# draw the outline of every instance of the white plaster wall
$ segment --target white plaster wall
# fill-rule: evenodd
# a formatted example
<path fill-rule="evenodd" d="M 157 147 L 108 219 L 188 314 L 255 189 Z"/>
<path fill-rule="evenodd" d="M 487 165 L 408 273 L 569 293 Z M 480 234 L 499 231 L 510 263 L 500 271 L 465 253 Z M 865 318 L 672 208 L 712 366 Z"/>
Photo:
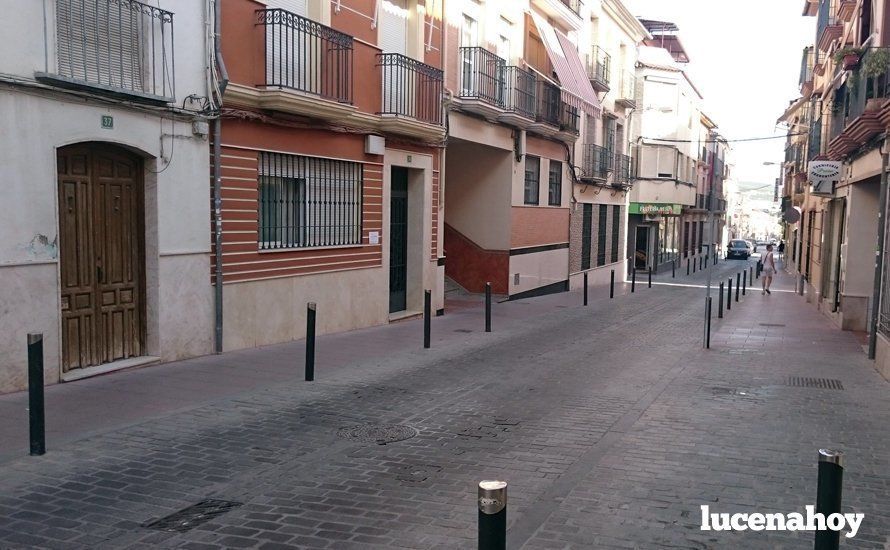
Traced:
<path fill-rule="evenodd" d="M 511 295 L 568 280 L 568 274 L 569 252 L 568 248 L 564 248 L 536 253 L 510 256 L 509 293 Z M 515 284 L 514 274 L 520 273 L 519 285 Z"/>
<path fill-rule="evenodd" d="M 688 205 L 696 204 L 696 189 L 687 185 L 679 184 L 670 180 L 660 180 L 638 179 L 629 193 L 629 197 L 630 202 L 683 204 Z"/>
<path fill-rule="evenodd" d="M 879 185 L 870 183 L 861 183 L 850 186 L 846 219 L 845 238 L 847 244 L 842 293 L 846 296 L 871 296 L 873 289 L 877 222 Z"/>
<path fill-rule="evenodd" d="M 59 378 L 59 295 L 56 290 L 57 268 L 55 262 L 35 263 L 28 265 L 0 265 L 0 393 L 21 390 L 27 388 L 27 334 L 31 332 L 44 334 L 44 377 L 46 383 L 56 383 Z"/>
<path fill-rule="evenodd" d="M 226 351 L 301 339 L 305 337 L 306 319 L 306 304 L 311 301 L 317 303 L 317 333 L 323 334 L 388 323 L 388 268 L 372 268 L 247 282 L 230 283 L 224 284 L 224 346 Z"/>
<path fill-rule="evenodd" d="M 211 269 L 209 253 L 177 254 L 161 256 L 159 260 L 158 316 L 159 340 L 158 351 L 162 361 L 171 361 L 211 353 L 215 325 L 213 292 L 208 280 Z"/>

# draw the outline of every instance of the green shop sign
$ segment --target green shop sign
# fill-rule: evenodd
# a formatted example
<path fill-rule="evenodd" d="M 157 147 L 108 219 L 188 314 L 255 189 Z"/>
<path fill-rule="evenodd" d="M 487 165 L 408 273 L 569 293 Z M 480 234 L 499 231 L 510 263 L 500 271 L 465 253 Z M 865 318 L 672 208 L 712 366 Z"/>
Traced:
<path fill-rule="evenodd" d="M 681 215 L 682 205 L 678 204 L 654 203 L 641 203 L 631 202 L 629 206 L 629 214 L 656 215 Z"/>

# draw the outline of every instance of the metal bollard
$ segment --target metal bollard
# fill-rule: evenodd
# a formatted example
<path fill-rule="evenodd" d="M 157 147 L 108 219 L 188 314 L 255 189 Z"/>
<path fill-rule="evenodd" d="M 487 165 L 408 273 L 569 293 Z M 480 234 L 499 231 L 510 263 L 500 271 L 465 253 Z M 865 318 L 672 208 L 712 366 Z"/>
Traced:
<path fill-rule="evenodd" d="M 503 481 L 480 481 L 478 487 L 478 550 L 506 550 L 506 545 L 507 487 L 507 483 Z"/>
<path fill-rule="evenodd" d="M 706 268 L 710 266 L 710 258 L 709 254 L 706 254 L 704 258 L 704 264 Z"/>
<path fill-rule="evenodd" d="M 711 323 L 712 309 L 712 297 L 708 295 L 706 302 L 706 343 L 705 348 L 710 350 Z"/>
<path fill-rule="evenodd" d="M 424 297 L 424 308 L 423 312 L 424 324 L 424 348 L 426 349 L 430 348 L 431 318 L 431 290 L 425 290 Z"/>
<path fill-rule="evenodd" d="M 615 271 L 616 270 L 612 269 L 610 275 L 610 299 L 614 299 L 614 293 L 615 275 Z"/>
<path fill-rule="evenodd" d="M 723 317 L 724 290 L 724 284 L 722 281 L 719 286 L 718 303 L 718 319 L 722 319 Z"/>
<path fill-rule="evenodd" d="M 754 266 L 749 266 L 749 274 L 748 281 L 753 285 L 755 279 L 754 278 Z"/>
<path fill-rule="evenodd" d="M 747 280 L 748 271 L 743 271 L 742 274 L 742 296 L 746 296 Z"/>
<path fill-rule="evenodd" d="M 843 452 L 829 449 L 819 449 L 818 473 L 816 507 L 816 514 L 822 514 L 827 518 L 832 514 L 841 513 L 843 474 Z M 816 530 L 814 550 L 837 550 L 839 546 L 839 539 L 840 531 L 826 529 L 824 530 Z"/>
<path fill-rule="evenodd" d="M 584 284 L 583 293 L 583 305 L 586 306 L 588 305 L 588 274 L 586 271 L 583 275 L 583 286 Z"/>
<path fill-rule="evenodd" d="M 739 295 L 741 284 L 741 274 L 737 272 L 736 278 L 735 299 L 736 302 L 740 301 L 739 300 Z"/>
<path fill-rule="evenodd" d="M 689 276 L 690 274 L 690 260 L 691 259 L 687 258 L 687 262 L 686 275 Z"/>
<path fill-rule="evenodd" d="M 648 271 L 648 288 L 651 288 L 652 286 L 652 271 L 651 267 Z"/>
<path fill-rule="evenodd" d="M 492 306 L 491 295 L 491 282 L 486 282 L 485 291 L 485 332 L 491 332 L 491 310 Z"/>
<path fill-rule="evenodd" d="M 798 295 L 803 296 L 805 292 L 805 275 L 801 274 L 800 273 L 799 279 Z"/>
<path fill-rule="evenodd" d="M 28 385 L 30 456 L 44 455 L 46 451 L 45 436 L 45 422 L 43 338 L 42 333 L 29 333 L 27 337 L 28 359 Z"/>
<path fill-rule="evenodd" d="M 696 271 L 696 266 L 698 262 L 692 262 L 692 272 L 695 273 Z"/>
<path fill-rule="evenodd" d="M 675 259 L 671 261 L 672 267 L 672 278 L 675 278 L 676 274 L 676 259 Z"/>
<path fill-rule="evenodd" d="M 733 284 L 731 276 L 728 280 L 727 292 L 726 303 L 726 307 L 727 311 L 731 310 L 732 299 L 733 289 Z"/>
<path fill-rule="evenodd" d="M 715 266 L 719 263 L 718 262 L 719 253 L 715 253 L 715 255 L 713 259 L 713 262 Z"/>
<path fill-rule="evenodd" d="M 636 267 L 635 269 L 635 266 L 632 270 L 631 293 L 634 293 L 635 291 Z"/>
<path fill-rule="evenodd" d="M 316 303 L 311 302 L 307 304 L 307 319 L 306 332 L 305 355 L 305 381 L 314 381 L 315 351 L 316 329 Z"/>

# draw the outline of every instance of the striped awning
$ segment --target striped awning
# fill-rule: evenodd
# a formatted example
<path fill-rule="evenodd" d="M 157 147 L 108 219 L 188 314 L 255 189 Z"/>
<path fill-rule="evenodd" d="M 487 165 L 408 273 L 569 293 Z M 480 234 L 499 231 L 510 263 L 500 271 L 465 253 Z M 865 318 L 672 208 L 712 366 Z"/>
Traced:
<path fill-rule="evenodd" d="M 541 36 L 551 62 L 560 82 L 562 89 L 563 101 L 582 110 L 589 115 L 599 118 L 602 112 L 602 108 L 597 96 L 590 82 L 583 64 L 575 47 L 567 37 L 553 28 L 548 22 L 535 12 L 530 12 Z"/>

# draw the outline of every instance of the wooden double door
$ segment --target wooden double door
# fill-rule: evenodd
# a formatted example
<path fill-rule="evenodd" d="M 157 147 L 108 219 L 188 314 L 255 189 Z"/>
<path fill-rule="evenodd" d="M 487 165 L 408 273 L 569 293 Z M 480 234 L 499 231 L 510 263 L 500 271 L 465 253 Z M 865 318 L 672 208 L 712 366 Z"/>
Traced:
<path fill-rule="evenodd" d="M 60 148 L 57 157 L 59 214 L 59 248 L 61 291 L 62 372 L 144 355 L 145 325 L 144 195 L 141 158 L 125 150 L 107 144 L 89 143 Z"/>

